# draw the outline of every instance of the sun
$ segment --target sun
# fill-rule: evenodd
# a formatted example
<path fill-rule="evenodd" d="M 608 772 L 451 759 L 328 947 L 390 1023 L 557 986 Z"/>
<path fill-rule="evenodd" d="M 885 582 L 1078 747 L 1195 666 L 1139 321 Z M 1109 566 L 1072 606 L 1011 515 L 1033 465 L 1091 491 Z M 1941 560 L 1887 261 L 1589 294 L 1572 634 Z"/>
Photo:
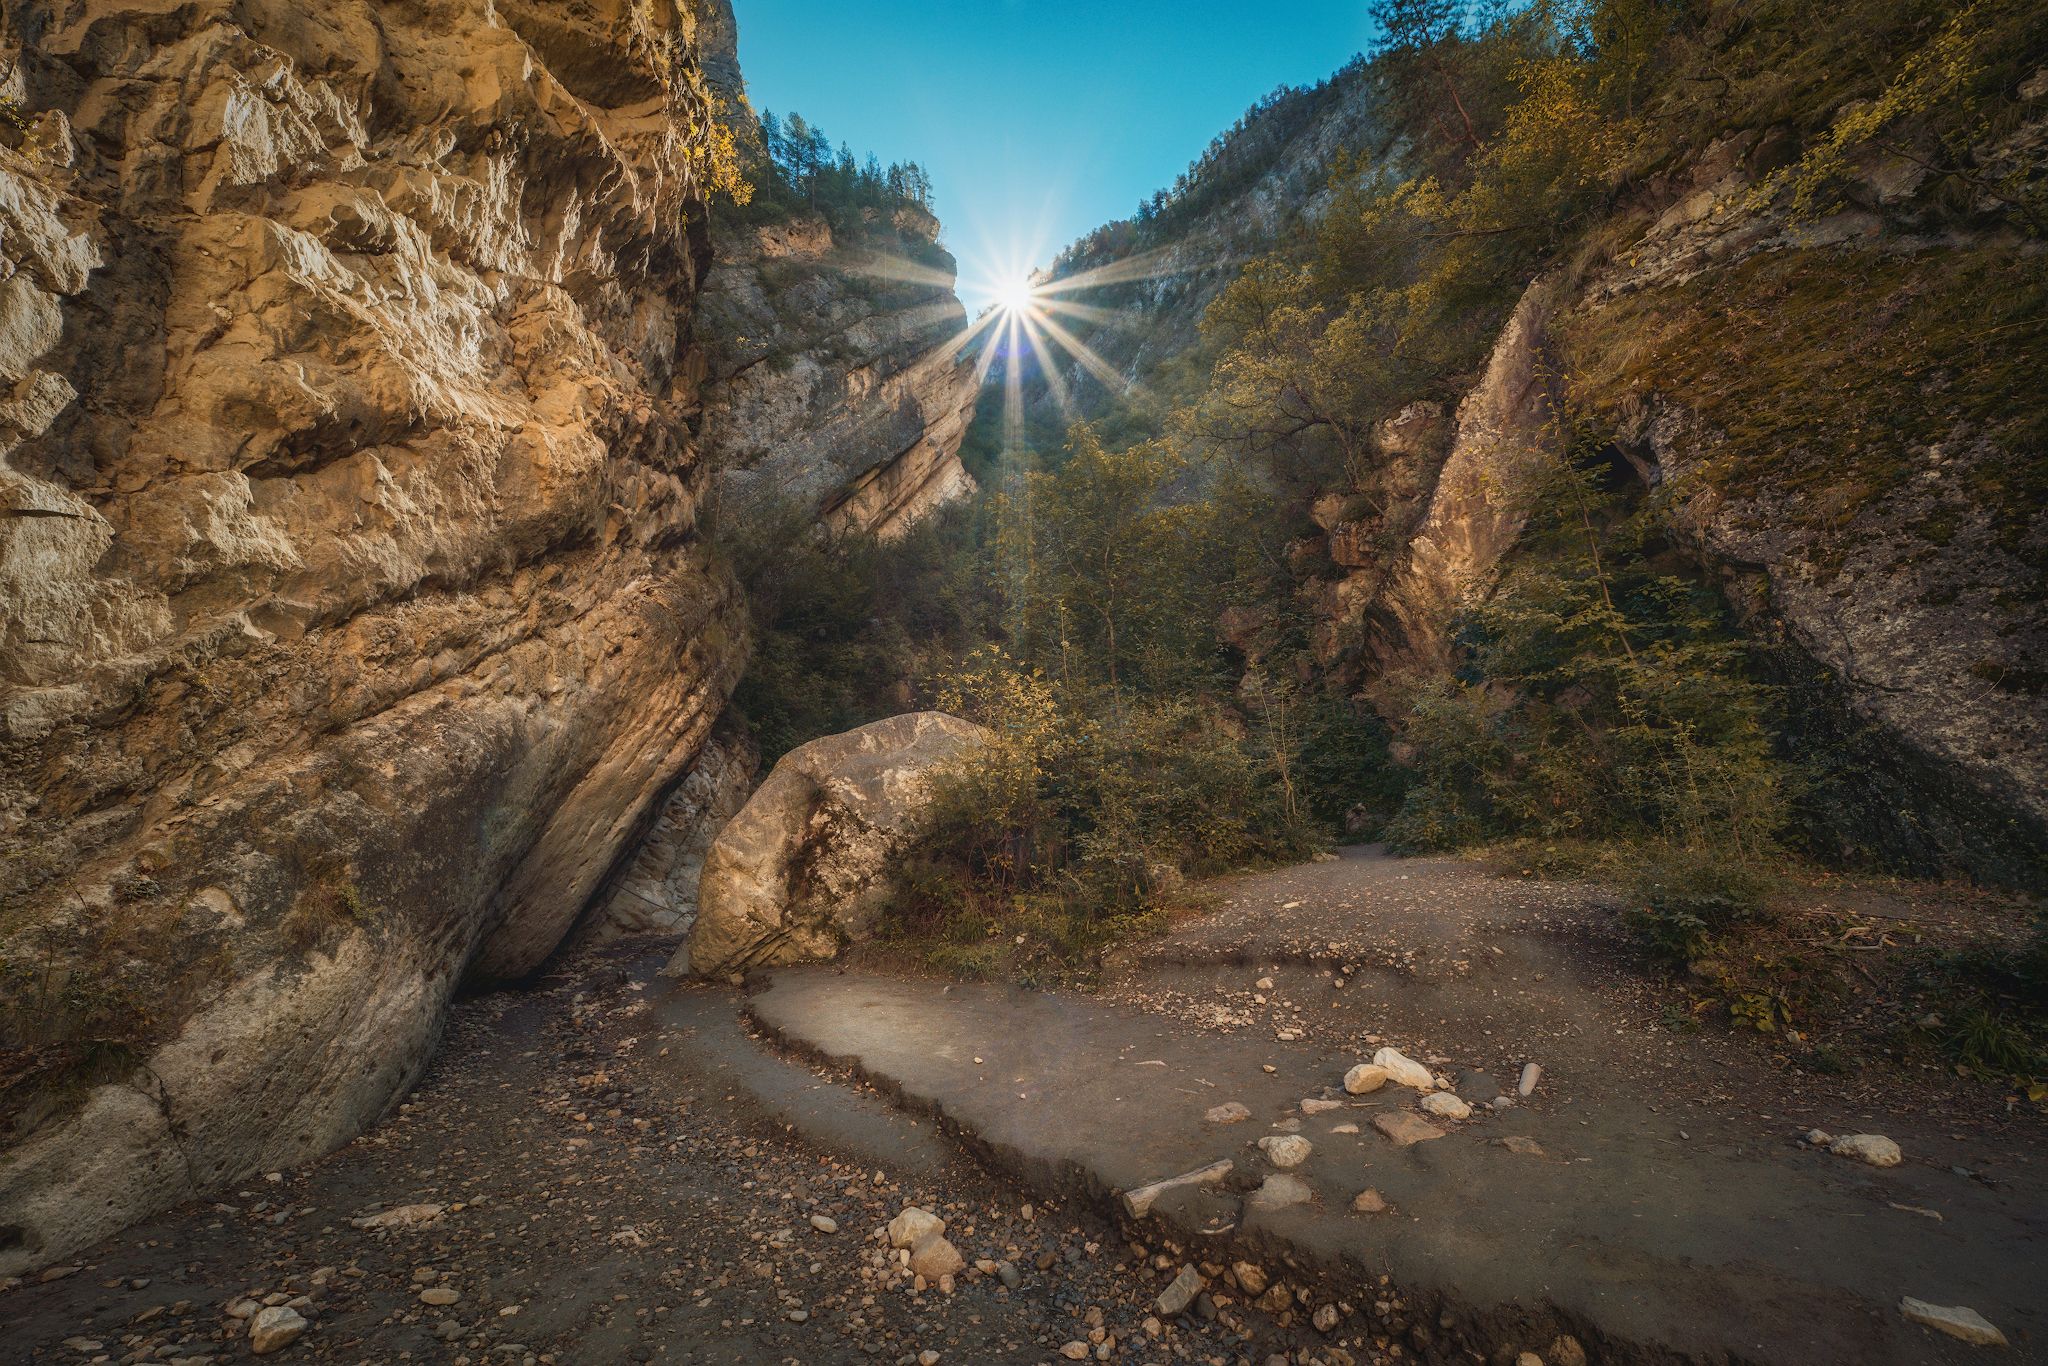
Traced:
<path fill-rule="evenodd" d="M 1031 313 L 1036 306 L 1037 284 L 1029 275 L 1015 278 L 1001 286 L 996 293 L 996 305 L 1005 314 L 1014 315 Z"/>

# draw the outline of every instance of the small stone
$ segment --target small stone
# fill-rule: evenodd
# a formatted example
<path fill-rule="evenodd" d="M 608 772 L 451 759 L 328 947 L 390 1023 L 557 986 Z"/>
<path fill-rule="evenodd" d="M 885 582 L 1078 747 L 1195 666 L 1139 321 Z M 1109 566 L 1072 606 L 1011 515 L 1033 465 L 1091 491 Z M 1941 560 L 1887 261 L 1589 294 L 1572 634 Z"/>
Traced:
<path fill-rule="evenodd" d="M 1368 1188 L 1354 1197 L 1351 1207 L 1354 1212 L 1363 1213 L 1376 1213 L 1385 1212 L 1388 1207 L 1386 1200 L 1376 1189 Z"/>
<path fill-rule="evenodd" d="M 1809 1129 L 1804 1136 L 1804 1142 L 1813 1147 L 1826 1148 L 1834 1141 L 1832 1135 L 1820 1128 Z"/>
<path fill-rule="evenodd" d="M 257 1355 L 265 1355 L 279 1351 L 296 1341 L 307 1329 L 308 1321 L 295 1310 L 284 1306 L 263 1308 L 251 1321 L 249 1332 L 250 1350 Z"/>
<path fill-rule="evenodd" d="M 1261 977 L 1255 984 L 1255 989 L 1261 991 L 1270 991 L 1275 989 L 1275 983 L 1273 979 L 1269 977 Z"/>
<path fill-rule="evenodd" d="M 263 1307 L 258 1300 L 247 1297 L 238 1297 L 227 1304 L 225 1311 L 229 1317 L 241 1320 L 252 1318 Z"/>
<path fill-rule="evenodd" d="M 1284 1169 L 1291 1169 L 1306 1161 L 1312 1152 L 1312 1145 L 1308 1140 L 1292 1133 L 1264 1137 L 1258 1140 L 1258 1146 L 1275 1166 Z"/>
<path fill-rule="evenodd" d="M 937 1366 L 941 1359 L 941 1352 L 927 1348 L 919 1353 L 917 1359 L 919 1366 Z"/>
<path fill-rule="evenodd" d="M 1300 1103 L 1299 1107 L 1304 1114 L 1311 1116 L 1343 1108 L 1343 1102 L 1318 1098 L 1305 1098 Z"/>
<path fill-rule="evenodd" d="M 1022 1278 L 1021 1273 L 1015 1265 L 1007 1260 L 997 1264 L 996 1274 L 998 1278 L 1005 1287 L 1013 1291 L 1017 1290 L 1021 1286 Z"/>
<path fill-rule="evenodd" d="M 1078 1361 L 1087 1359 L 1091 1353 L 1091 1349 L 1087 1343 L 1077 1340 L 1067 1342 L 1061 1347 L 1060 1352 L 1063 1357 L 1069 1360 Z"/>
<path fill-rule="evenodd" d="M 1470 1105 L 1455 1095 L 1443 1091 L 1426 1095 L 1419 1104 L 1425 1112 L 1443 1118 L 1458 1120 L 1469 1118 L 1472 1112 Z"/>
<path fill-rule="evenodd" d="M 1339 1312 L 1334 1304 L 1325 1304 L 1318 1307 L 1312 1315 L 1313 1326 L 1320 1332 L 1327 1334 L 1335 1330 L 1340 1320 Z"/>
<path fill-rule="evenodd" d="M 1356 1095 L 1372 1093 L 1382 1087 L 1389 1078 L 1389 1074 L 1385 1068 L 1367 1063 L 1354 1066 L 1347 1071 L 1343 1081 L 1344 1088 L 1348 1093 Z"/>
<path fill-rule="evenodd" d="M 1544 1149 L 1534 1140 L 1521 1135 L 1509 1135 L 1494 1140 L 1498 1145 L 1515 1154 L 1541 1157 L 1545 1155 Z"/>
<path fill-rule="evenodd" d="M 1249 1297 L 1255 1298 L 1264 1292 L 1270 1283 L 1269 1279 L 1264 1270 L 1255 1264 L 1240 1261 L 1233 1264 L 1231 1269 L 1240 1289 Z"/>
<path fill-rule="evenodd" d="M 2003 1347 L 2009 1345 L 2005 1335 L 1975 1310 L 1962 1306 L 1944 1307 L 1910 1297 L 1902 1297 L 1899 1307 L 1904 1318 L 1974 1345 Z"/>
<path fill-rule="evenodd" d="M 890 1247 L 898 1249 L 912 1248 L 926 1239 L 944 1233 L 947 1221 L 919 1207 L 911 1206 L 904 1209 L 888 1224 L 887 1231 Z"/>
<path fill-rule="evenodd" d="M 1550 1345 L 1547 1356 L 1551 1366 L 1588 1366 L 1589 1360 L 1587 1352 L 1576 1338 L 1568 1334 L 1557 1337 Z"/>
<path fill-rule="evenodd" d="M 1174 1279 L 1158 1297 L 1156 1307 L 1161 1314 L 1170 1317 L 1183 1313 L 1205 1287 L 1205 1281 L 1192 1265 L 1183 1265 Z"/>
<path fill-rule="evenodd" d="M 1376 1129 L 1398 1146 L 1403 1147 L 1444 1136 L 1445 1131 L 1414 1114 L 1402 1111 L 1376 1114 L 1371 1121 Z"/>
<path fill-rule="evenodd" d="M 1543 1358 L 1536 1353 L 1528 1351 L 1521 1351 L 1515 1359 L 1515 1366 L 1545 1366 Z"/>
<path fill-rule="evenodd" d="M 1542 1076 L 1542 1067 L 1538 1064 L 1531 1062 L 1524 1065 L 1521 1071 L 1516 1090 L 1520 1096 L 1526 1098 L 1534 1092 Z"/>
<path fill-rule="evenodd" d="M 965 1260 L 954 1245 L 940 1234 L 933 1234 L 911 1250 L 910 1268 L 913 1273 L 930 1281 L 957 1274 L 965 1268 Z"/>
<path fill-rule="evenodd" d="M 1886 1168 L 1898 1166 L 1903 1158 L 1897 1143 L 1887 1137 L 1875 1134 L 1856 1134 L 1835 1139 L 1827 1149 L 1835 1155 L 1863 1162 L 1874 1167 Z"/>
<path fill-rule="evenodd" d="M 1312 1189 L 1300 1179 L 1285 1173 L 1275 1173 L 1267 1177 L 1258 1189 L 1247 1198 L 1249 1206 L 1256 1209 L 1276 1209 L 1309 1203 L 1314 1198 Z"/>
<path fill-rule="evenodd" d="M 809 1317 L 808 1311 L 801 1308 L 789 1310 L 787 1317 L 792 1323 L 805 1323 Z"/>
<path fill-rule="evenodd" d="M 1423 1091 L 1435 1090 L 1436 1081 L 1429 1069 L 1391 1047 L 1382 1047 L 1375 1052 L 1372 1062 L 1384 1069 L 1389 1079 L 1399 1084 Z"/>
<path fill-rule="evenodd" d="M 449 1306 L 459 1301 L 460 1295 L 458 1291 L 444 1286 L 438 1286 L 422 1290 L 419 1295 L 420 1302 L 432 1306 Z"/>
<path fill-rule="evenodd" d="M 836 1220 L 829 1216 L 822 1214 L 812 1214 L 809 1219 L 809 1223 L 814 1230 L 824 1234 L 834 1234 L 838 1232 L 839 1226 Z"/>
<path fill-rule="evenodd" d="M 1355 1135 L 1361 1132 L 1357 1123 L 1349 1121 L 1332 1125 L 1328 1132 L 1334 1135 Z"/>
<path fill-rule="evenodd" d="M 1219 1105 L 1208 1110 L 1204 1117 L 1206 1122 L 1221 1125 L 1236 1123 L 1251 1119 L 1251 1110 L 1241 1103 L 1233 1101 Z"/>

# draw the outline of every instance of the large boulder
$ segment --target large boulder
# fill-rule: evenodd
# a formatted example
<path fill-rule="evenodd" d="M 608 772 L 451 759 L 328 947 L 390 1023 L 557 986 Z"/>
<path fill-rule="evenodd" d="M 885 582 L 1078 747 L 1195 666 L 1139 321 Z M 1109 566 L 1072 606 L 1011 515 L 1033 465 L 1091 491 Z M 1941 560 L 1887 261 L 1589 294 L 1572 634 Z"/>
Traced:
<path fill-rule="evenodd" d="M 904 849 L 929 828 L 936 771 L 967 758 L 992 738 L 984 728 L 942 712 L 904 714 L 808 743 L 786 755 L 713 844 L 704 864 L 698 891 L 698 916 L 691 937 L 668 969 L 675 974 L 710 975 L 833 956 L 844 943 L 866 936 L 893 889 L 892 869 Z"/>

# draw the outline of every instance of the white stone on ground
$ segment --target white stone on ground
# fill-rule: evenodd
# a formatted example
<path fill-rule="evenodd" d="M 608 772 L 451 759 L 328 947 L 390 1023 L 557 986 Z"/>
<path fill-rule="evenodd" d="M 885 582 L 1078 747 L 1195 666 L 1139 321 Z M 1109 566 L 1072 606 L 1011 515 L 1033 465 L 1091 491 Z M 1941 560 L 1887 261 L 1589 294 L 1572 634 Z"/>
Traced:
<path fill-rule="evenodd" d="M 1863 1162 L 1874 1167 L 1888 1168 L 1898 1166 L 1903 1158 L 1897 1143 L 1887 1137 L 1875 1134 L 1856 1134 L 1836 1138 L 1829 1146 L 1829 1151 L 1836 1155 Z"/>
<path fill-rule="evenodd" d="M 1374 1055 L 1372 1062 L 1386 1071 L 1388 1078 L 1396 1083 L 1424 1091 L 1436 1089 L 1436 1079 L 1427 1067 L 1391 1047 L 1381 1047 Z"/>
<path fill-rule="evenodd" d="M 251 1352 L 257 1355 L 266 1355 L 283 1349 L 298 1339 L 308 1327 L 307 1320 L 294 1309 L 282 1305 L 264 1308 L 257 1313 L 251 1322 L 249 1337 Z"/>
<path fill-rule="evenodd" d="M 1420 1103 L 1422 1109 L 1426 1112 L 1439 1117 L 1457 1120 L 1469 1118 L 1472 1112 L 1470 1106 L 1457 1096 L 1442 1091 L 1425 1096 Z"/>
<path fill-rule="evenodd" d="M 1378 1090 L 1388 1079 L 1388 1073 L 1385 1068 L 1371 1064 L 1359 1064 L 1348 1070 L 1344 1078 L 1344 1089 L 1351 1094 L 1366 1094 Z"/>
<path fill-rule="evenodd" d="M 1974 1345 L 2003 1347 L 2008 1345 L 2005 1335 L 1975 1310 L 1962 1306 L 1944 1307 L 1910 1297 L 1902 1297 L 1900 1304 L 1901 1313 L 1908 1321 L 1920 1324 Z"/>
<path fill-rule="evenodd" d="M 1283 1169 L 1288 1169 L 1298 1166 L 1308 1158 L 1312 1151 L 1312 1145 L 1308 1140 L 1293 1134 L 1265 1136 L 1258 1141 L 1258 1145 L 1273 1164 Z"/>
<path fill-rule="evenodd" d="M 897 1249 L 912 1248 L 929 1237 L 944 1233 L 946 1226 L 945 1220 L 919 1207 L 909 1206 L 898 1214 L 888 1225 L 888 1236 L 891 1247 Z"/>

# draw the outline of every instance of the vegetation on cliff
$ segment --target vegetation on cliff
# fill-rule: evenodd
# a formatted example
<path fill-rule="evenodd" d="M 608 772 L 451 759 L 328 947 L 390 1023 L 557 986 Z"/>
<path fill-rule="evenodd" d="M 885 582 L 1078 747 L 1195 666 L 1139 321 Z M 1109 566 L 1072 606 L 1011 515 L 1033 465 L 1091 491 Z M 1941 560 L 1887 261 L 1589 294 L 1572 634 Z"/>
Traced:
<path fill-rule="evenodd" d="M 2021 93 L 2048 47 L 2048 20 L 2017 0 L 1943 4 L 1546 0 L 1473 17 L 1459 5 L 1386 3 L 1384 50 L 1322 87 L 1263 100 L 1171 189 L 1068 251 L 1059 272 L 1136 257 L 1240 192 L 1341 93 L 1369 84 L 1384 112 L 1385 138 L 1341 158 L 1323 210 L 1239 273 L 1206 310 L 1198 346 L 1150 367 L 1124 402 L 1094 391 L 1086 423 L 1057 436 L 1027 423 L 1024 449 L 1004 448 L 985 419 L 964 452 L 994 496 L 897 548 L 815 546 L 831 570 L 787 575 L 787 620 L 767 623 L 766 659 L 805 657 L 749 684 L 749 710 L 799 738 L 819 696 L 849 722 L 882 699 L 959 704 L 1019 747 L 962 787 L 957 821 L 930 849 L 901 922 L 953 961 L 986 968 L 1023 922 L 1068 955 L 1177 896 L 1178 876 L 1295 852 L 1336 834 L 1375 835 L 1410 849 L 1506 847 L 1531 866 L 1604 873 L 1623 887 L 1647 943 L 1676 963 L 1723 964 L 1716 988 L 1738 1018 L 1782 1027 L 1793 1009 L 1736 970 L 1780 879 L 1808 877 L 1802 858 L 1878 865 L 1909 851 L 1860 814 L 1899 800 L 1877 789 L 1725 585 L 1679 514 L 1705 489 L 1825 485 L 1829 498 L 1783 515 L 1848 522 L 1932 443 L 1960 430 L 2011 455 L 1970 466 L 1970 495 L 1989 508 L 2005 550 L 2037 569 L 2042 434 L 2017 376 L 2040 358 L 2042 179 L 2004 144 L 2037 113 Z M 1546 354 L 1558 458 L 1490 592 L 1450 624 L 1451 655 L 1426 668 L 1374 655 L 1375 601 L 1407 556 L 1446 445 L 1432 419 L 1468 392 L 1518 298 L 1541 276 L 1567 304 Z M 1981 1018 L 2005 1022 L 1998 1046 L 1940 1042 L 2009 1073 L 2039 1070 L 2039 979 L 2015 958 L 1996 968 L 1928 967 Z M 1706 258 L 1582 306 L 1583 292 L 1655 257 L 1706 182 L 1714 214 L 1811 242 L 1721 267 Z M 1715 427 L 1718 456 L 1696 471 L 1650 470 L 1621 434 L 1652 387 Z M 829 682 L 834 592 L 865 620 L 850 686 Z M 1829 235 L 1861 214 L 1897 224 L 1910 243 L 1858 253 Z M 2039 688 L 2034 675 L 1997 665 L 1998 687 Z M 1915 534 L 1938 542 L 1944 521 L 1926 516 Z"/>

